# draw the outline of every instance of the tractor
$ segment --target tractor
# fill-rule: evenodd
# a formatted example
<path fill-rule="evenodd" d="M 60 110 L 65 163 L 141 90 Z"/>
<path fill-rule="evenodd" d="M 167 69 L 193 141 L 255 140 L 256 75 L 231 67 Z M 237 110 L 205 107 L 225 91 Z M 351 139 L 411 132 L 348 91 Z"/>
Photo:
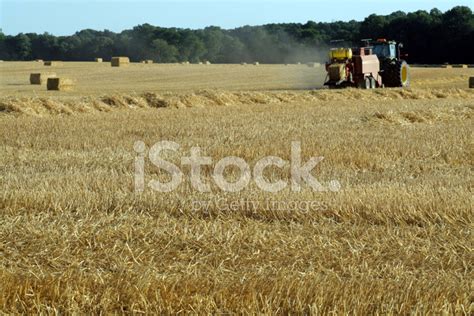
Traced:
<path fill-rule="evenodd" d="M 379 87 L 408 87 L 410 82 L 409 66 L 401 57 L 400 50 L 404 45 L 383 39 L 378 40 L 372 46 L 366 38 L 364 47 L 348 48 L 332 48 L 329 53 L 329 62 L 326 63 L 327 77 L 325 85 L 334 88 L 355 87 L 365 89 L 371 89 Z"/>

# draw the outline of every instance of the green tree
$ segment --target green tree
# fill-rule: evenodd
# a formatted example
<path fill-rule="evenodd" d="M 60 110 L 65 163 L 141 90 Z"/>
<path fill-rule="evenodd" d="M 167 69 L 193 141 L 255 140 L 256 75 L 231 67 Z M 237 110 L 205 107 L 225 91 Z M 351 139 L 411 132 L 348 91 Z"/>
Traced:
<path fill-rule="evenodd" d="M 174 46 L 169 44 L 166 40 L 162 39 L 157 39 L 152 42 L 152 46 L 153 48 L 156 52 L 156 56 L 154 59 L 160 62 L 166 63 L 176 62 L 178 58 L 179 54 L 179 53 L 178 49 Z"/>

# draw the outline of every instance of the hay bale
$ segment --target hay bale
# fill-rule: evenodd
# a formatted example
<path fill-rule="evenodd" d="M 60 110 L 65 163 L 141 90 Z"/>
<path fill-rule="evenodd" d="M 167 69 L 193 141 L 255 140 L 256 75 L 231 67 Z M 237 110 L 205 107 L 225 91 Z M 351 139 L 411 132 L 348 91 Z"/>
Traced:
<path fill-rule="evenodd" d="M 60 61 L 44 61 L 44 66 L 61 66 L 62 64 L 62 62 Z"/>
<path fill-rule="evenodd" d="M 470 77 L 469 80 L 469 88 L 474 88 L 474 77 Z"/>
<path fill-rule="evenodd" d="M 198 62 L 198 65 L 203 65 L 203 62 Z"/>
<path fill-rule="evenodd" d="M 103 58 L 95 58 L 95 62 L 102 63 L 103 62 Z"/>
<path fill-rule="evenodd" d="M 152 64 L 155 62 L 152 60 L 145 60 L 145 63 L 148 64 Z"/>
<path fill-rule="evenodd" d="M 44 61 L 41 59 L 36 59 L 35 62 L 43 63 Z"/>
<path fill-rule="evenodd" d="M 119 67 L 128 66 L 130 63 L 130 61 L 128 57 L 112 57 L 111 62 L 111 66 L 114 67 Z"/>
<path fill-rule="evenodd" d="M 0 62 L 5 62 L 2 60 L 0 60 Z"/>
<path fill-rule="evenodd" d="M 30 84 L 35 85 L 39 85 L 43 84 L 43 82 L 47 81 L 48 78 L 51 78 L 56 77 L 56 73 L 31 73 L 30 76 Z"/>
<path fill-rule="evenodd" d="M 62 91 L 69 91 L 73 90 L 74 85 L 74 81 L 70 79 L 63 78 L 59 78 L 55 77 L 56 78 L 48 78 L 47 81 L 47 90 Z"/>
<path fill-rule="evenodd" d="M 453 66 L 449 64 L 445 63 L 447 64 L 443 64 L 442 67 L 442 68 L 451 69 L 453 68 Z"/>
<path fill-rule="evenodd" d="M 246 62 L 242 62 L 241 65 L 247 65 L 247 63 Z"/>
<path fill-rule="evenodd" d="M 207 61 L 203 64 L 207 65 L 211 65 L 211 62 L 209 61 Z"/>
<path fill-rule="evenodd" d="M 254 63 L 255 66 L 259 66 L 260 65 L 259 62 L 254 62 Z"/>

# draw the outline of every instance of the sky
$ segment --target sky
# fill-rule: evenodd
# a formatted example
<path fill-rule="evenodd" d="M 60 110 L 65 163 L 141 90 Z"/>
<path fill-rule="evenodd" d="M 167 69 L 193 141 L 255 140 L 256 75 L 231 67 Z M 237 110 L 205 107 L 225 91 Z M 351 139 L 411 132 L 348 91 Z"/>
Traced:
<path fill-rule="evenodd" d="M 310 20 L 320 22 L 360 20 L 373 13 L 386 14 L 399 10 L 410 12 L 422 9 L 428 11 L 435 7 L 445 11 L 457 5 L 469 6 L 474 11 L 474 0 L 462 1 L 443 0 L 439 1 L 429 0 L 354 0 L 350 1 L 342 0 L 293 0 L 182 0 L 167 1 L 155 0 L 50 0 L 0 0 L 0 27 L 5 34 L 12 35 L 31 32 L 40 33 L 47 32 L 56 35 L 70 35 L 82 29 L 109 30 L 117 32 L 145 23 L 163 27 L 200 28 L 212 25 L 224 28 L 232 28 L 245 25 L 260 25 L 268 23 L 298 22 L 304 23 Z"/>

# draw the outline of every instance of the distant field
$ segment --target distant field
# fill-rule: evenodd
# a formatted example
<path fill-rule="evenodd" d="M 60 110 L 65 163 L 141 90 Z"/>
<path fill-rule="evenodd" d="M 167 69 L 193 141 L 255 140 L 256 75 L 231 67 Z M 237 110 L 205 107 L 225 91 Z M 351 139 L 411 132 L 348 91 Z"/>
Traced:
<path fill-rule="evenodd" d="M 65 62 L 62 66 L 44 67 L 42 63 L 30 62 L 5 62 L 0 64 L 0 93 L 9 95 L 32 96 L 56 96 L 59 92 L 47 92 L 44 86 L 30 86 L 29 81 L 30 73 L 45 71 L 55 72 L 59 76 L 77 80 L 75 92 L 69 92 L 64 95 L 90 95 L 152 91 L 193 91 L 201 89 L 254 90 L 298 90 L 317 89 L 322 87 L 326 74 L 323 66 L 316 68 L 311 68 L 305 65 L 244 65 L 197 65 L 163 64 L 142 64 L 134 63 L 127 67 L 114 68 L 107 62 L 102 63 L 84 62 Z M 412 68 L 412 80 L 414 88 L 466 88 L 468 76 L 474 76 L 474 69 Z"/>
<path fill-rule="evenodd" d="M 0 84 L 0 92 L 11 94 L 30 95 L 35 94 L 48 95 L 44 87 L 30 87 L 29 82 L 29 74 L 33 72 L 50 71 L 56 72 L 58 76 L 63 76 L 77 80 L 77 87 L 75 95 L 89 95 L 118 92 L 169 91 L 190 91 L 201 89 L 252 90 L 264 90 L 310 89 L 321 86 L 324 81 L 324 69 L 310 68 L 305 65 L 258 65 L 210 65 L 152 64 L 145 64 L 133 63 L 127 67 L 114 68 L 108 62 L 100 63 L 73 63 L 65 63 L 61 66 L 48 67 L 36 62 L 7 63 L 0 64 L 2 78 Z"/>
<path fill-rule="evenodd" d="M 112 69 L 108 63 L 68 63 L 51 69 L 36 63 L 0 63 L 0 312 L 11 313 L 110 313 L 285 314 L 289 313 L 336 314 L 472 314 L 473 256 L 472 252 L 474 153 L 474 89 L 467 89 L 467 78 L 474 75 L 474 69 L 413 69 L 413 89 L 343 90 L 319 90 L 324 79 L 324 69 L 293 65 L 132 65 L 128 68 Z M 313 156 L 325 157 L 313 173 L 324 185 L 335 178 L 342 184 L 341 192 L 314 192 L 306 186 L 300 193 L 287 189 L 275 194 L 263 192 L 252 183 L 240 193 L 225 193 L 212 185 L 212 193 L 196 193 L 187 179 L 174 193 L 157 193 L 148 188 L 141 194 L 134 193 L 134 142 L 143 141 L 148 148 L 162 139 L 180 143 L 181 154 L 166 156 L 175 164 L 196 145 L 215 162 L 226 156 L 242 157 L 252 166 L 260 159 L 271 154 L 290 161 L 290 142 L 301 141 L 303 162 Z M 29 73 L 47 69 L 78 81 L 74 92 L 47 92 L 44 86 L 29 86 Z M 290 167 L 267 169 L 266 179 L 290 181 Z M 316 208 L 295 210 L 284 205 L 315 201 Z M 147 180 L 156 179 L 163 174 L 147 163 Z M 204 180 L 212 184 L 211 167 L 203 168 Z M 231 168 L 225 176 L 232 180 L 239 174 Z M 259 201 L 257 208 L 246 206 L 245 201 Z M 229 207 L 234 202 L 241 203 L 234 210 Z M 196 202 L 210 203 L 196 208 Z"/>

